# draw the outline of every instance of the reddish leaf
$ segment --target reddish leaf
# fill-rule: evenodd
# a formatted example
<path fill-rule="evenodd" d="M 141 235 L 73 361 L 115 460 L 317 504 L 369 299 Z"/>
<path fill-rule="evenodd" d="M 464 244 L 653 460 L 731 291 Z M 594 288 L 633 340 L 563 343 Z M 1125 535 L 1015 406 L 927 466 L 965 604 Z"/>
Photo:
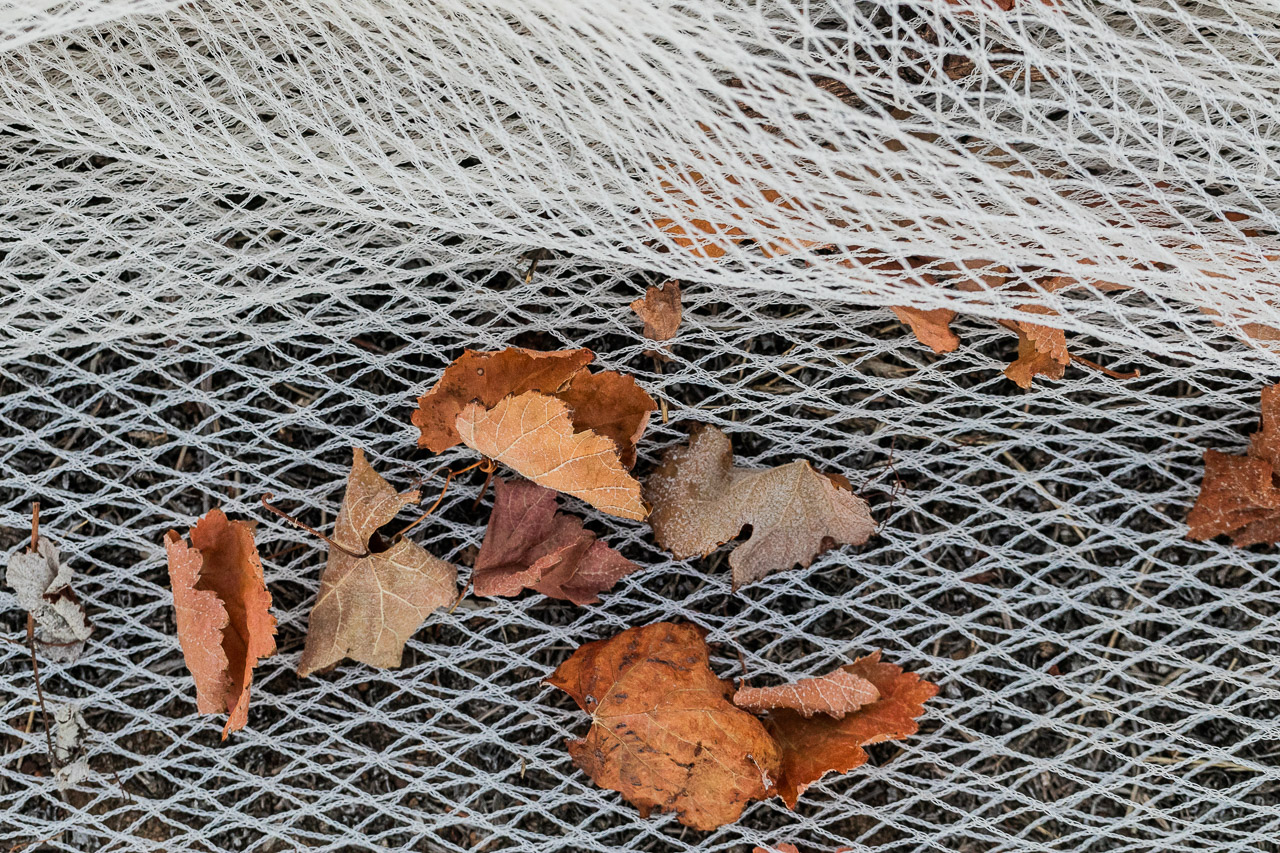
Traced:
<path fill-rule="evenodd" d="M 879 691 L 873 683 L 849 670 L 843 668 L 821 677 L 803 679 L 793 683 L 774 687 L 758 688 L 745 686 L 739 688 L 732 701 L 739 706 L 756 714 L 779 709 L 793 710 L 807 718 L 819 713 L 838 719 L 880 698 Z"/>
<path fill-rule="evenodd" d="M 661 623 L 627 630 L 611 638 L 583 645 L 547 681 L 570 695 L 592 717 L 588 735 L 567 745 L 574 762 L 600 786 L 619 791 L 646 816 L 654 809 L 676 811 L 680 821 L 696 829 L 709 830 L 737 820 L 747 803 L 764 797 L 779 768 L 777 748 L 758 719 L 728 702 L 731 685 L 711 672 L 703 630 L 693 626 Z"/>
<path fill-rule="evenodd" d="M 680 559 L 705 555 L 739 535 L 744 526 L 751 525 L 752 536 L 734 550 L 729 559 L 735 588 L 797 564 L 808 567 L 816 556 L 836 544 L 863 544 L 875 530 L 866 502 L 831 477 L 817 473 L 805 460 L 757 471 L 733 466 L 730 439 L 716 427 L 696 427 L 687 446 L 671 450 L 646 484 L 646 496 L 654 508 L 650 520 L 657 542 Z"/>
<path fill-rule="evenodd" d="M 896 666 L 880 662 L 880 653 L 876 652 L 842 668 L 847 672 L 865 679 L 877 688 L 881 698 L 839 719 L 824 715 L 808 718 L 794 710 L 773 710 L 765 719 L 766 726 L 780 747 L 782 755 L 782 771 L 773 791 L 793 809 L 804 790 L 830 772 L 843 773 L 862 765 L 868 758 L 863 746 L 906 737 L 918 731 L 916 718 L 923 714 L 923 703 L 937 693 L 937 687 Z"/>
<path fill-rule="evenodd" d="M 220 509 L 213 509 L 190 530 L 190 546 L 172 529 L 165 538 L 179 641 L 196 685 L 198 713 L 206 714 L 229 713 L 222 738 L 246 725 L 253 669 L 259 660 L 275 653 L 276 620 L 270 614 L 271 597 L 264 584 L 263 569 L 253 537 L 253 522 L 230 521 Z"/>
<path fill-rule="evenodd" d="M 608 590 L 622 577 L 640 568 L 585 530 L 580 519 L 557 511 L 557 493 L 530 482 L 498 479 L 495 485 L 495 501 L 483 542 L 476 560 L 472 581 L 477 596 L 514 596 L 527 587 L 548 596 L 583 605 L 598 601 L 598 593 Z"/>
<path fill-rule="evenodd" d="M 648 513 L 641 498 L 640 484 L 628 474 L 618 456 L 616 443 L 593 431 L 575 431 L 567 405 L 559 398 L 528 391 L 520 396 L 507 397 L 491 408 L 484 408 L 478 403 L 470 403 L 457 418 L 457 427 L 464 443 L 482 454 L 505 464 L 539 485 L 577 497 L 605 512 L 624 518 L 643 520 Z"/>
<path fill-rule="evenodd" d="M 334 527 L 333 540 L 343 548 L 331 548 L 322 577 L 320 590 L 310 615 L 305 646 L 298 664 L 298 675 L 304 677 L 349 658 L 382 668 L 399 667 L 406 641 L 415 633 L 430 613 L 453 602 L 457 594 L 456 567 L 426 552 L 420 545 L 402 538 L 386 543 L 378 533 L 379 528 L 391 522 L 404 506 L 418 503 L 419 491 L 399 494 L 368 464 L 361 449 L 355 448 L 345 496 Z"/>
<path fill-rule="evenodd" d="M 1262 425 L 1252 436 L 1247 456 L 1233 456 L 1210 450 L 1205 453 L 1205 470 L 1198 498 L 1188 517 L 1188 538 L 1202 541 L 1227 533 L 1237 547 L 1280 542 L 1280 489 L 1276 486 L 1275 468 L 1280 456 L 1280 384 L 1263 389 L 1261 396 Z"/>

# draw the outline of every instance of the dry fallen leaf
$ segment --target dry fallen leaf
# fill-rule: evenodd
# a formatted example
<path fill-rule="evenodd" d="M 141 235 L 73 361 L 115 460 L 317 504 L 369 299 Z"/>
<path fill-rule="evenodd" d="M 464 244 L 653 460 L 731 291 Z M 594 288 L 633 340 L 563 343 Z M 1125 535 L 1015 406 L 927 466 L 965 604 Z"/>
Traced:
<path fill-rule="evenodd" d="M 78 659 L 83 651 L 85 642 L 94 629 L 71 585 L 74 575 L 70 566 L 60 560 L 57 546 L 45 536 L 38 536 L 35 552 L 25 548 L 11 555 L 6 572 L 6 584 L 15 591 L 18 604 L 30 614 L 33 619 L 37 646 L 44 655 L 59 662 L 70 662 Z"/>
<path fill-rule="evenodd" d="M 622 464 L 629 469 L 635 462 L 635 443 L 643 433 L 656 402 L 628 376 L 608 370 L 592 374 L 584 368 L 595 358 L 589 349 L 544 352 L 515 348 L 492 352 L 467 351 L 447 367 L 437 383 L 420 399 L 411 420 L 420 430 L 418 444 L 438 453 L 459 443 L 457 417 L 471 402 L 489 410 L 508 397 L 532 391 L 561 399 L 568 407 L 575 430 L 593 430 L 613 441 Z"/>
<path fill-rule="evenodd" d="M 950 324 L 958 316 L 954 310 L 943 308 L 926 310 L 905 306 L 892 306 L 890 309 L 900 321 L 910 329 L 918 340 L 938 354 L 955 351 L 961 342 L 958 337 L 950 328 Z"/>
<path fill-rule="evenodd" d="M 1256 544 L 1280 542 L 1280 489 L 1276 486 L 1275 474 L 1280 461 L 1280 383 L 1261 391 L 1261 427 L 1252 436 L 1246 456 L 1235 456 L 1208 449 L 1205 454 L 1205 471 L 1197 500 L 1188 517 L 1188 539 L 1205 540 L 1228 533 L 1236 547 L 1245 547 Z"/>
<path fill-rule="evenodd" d="M 498 479 L 495 484 L 494 506 L 475 565 L 472 581 L 476 596 L 514 596 L 527 587 L 548 596 L 583 605 L 598 601 L 598 593 L 608 590 L 622 577 L 640 568 L 585 529 L 581 520 L 565 513 L 557 512 L 557 493 L 528 481 L 510 481 Z"/>
<path fill-rule="evenodd" d="M 751 525 L 751 537 L 736 547 L 729 558 L 735 588 L 798 564 L 807 568 L 817 555 L 838 544 L 863 544 L 875 531 L 866 502 L 832 479 L 815 471 L 806 461 L 796 461 L 763 471 L 733 467 L 731 441 L 718 427 L 696 427 L 687 446 L 671 450 L 648 480 L 645 495 L 653 508 L 650 520 L 657 542 L 680 559 L 705 555 L 738 536 L 744 526 Z"/>
<path fill-rule="evenodd" d="M 747 803 L 765 797 L 779 767 L 778 749 L 758 719 L 727 701 L 732 686 L 711 672 L 704 631 L 694 626 L 661 623 L 629 629 L 611 638 L 582 645 L 547 681 L 570 695 L 592 719 L 588 735 L 567 745 L 574 762 L 600 786 L 619 791 L 646 816 L 654 809 L 676 811 L 681 822 L 698 830 L 709 830 L 737 820 Z"/>
<path fill-rule="evenodd" d="M 620 792 L 646 816 L 653 809 L 676 811 L 681 822 L 704 831 L 736 821 L 749 801 L 779 795 L 794 809 L 799 794 L 827 773 L 853 769 L 868 760 L 862 746 L 907 736 L 917 730 L 915 718 L 923 713 L 922 703 L 937 693 L 937 687 L 881 661 L 879 651 L 824 678 L 799 681 L 792 696 L 773 706 L 761 729 L 758 718 L 728 702 L 733 687 L 711 671 L 704 629 L 662 622 L 580 646 L 546 682 L 569 693 L 592 720 L 586 738 L 568 743 L 571 757 L 597 784 Z M 839 719 L 809 705 L 818 691 L 809 682 L 841 683 L 840 672 L 869 686 L 876 697 L 857 706 L 845 696 L 830 704 L 842 715 Z M 809 707 L 811 717 L 786 705 Z"/>
<path fill-rule="evenodd" d="M 1002 321 L 1002 325 L 1013 330 L 1018 336 L 1018 354 L 1016 360 L 1005 369 L 1004 374 L 1022 388 L 1030 388 L 1036 375 L 1042 375 L 1052 379 L 1061 379 L 1071 360 L 1068 350 L 1064 330 L 1052 327 L 1024 321 Z M 1052 310 L 1036 304 L 1025 304 L 1016 307 L 1025 312 L 1049 315 L 1055 315 Z"/>
<path fill-rule="evenodd" d="M 253 537 L 253 523 L 229 520 L 220 509 L 213 509 L 190 530 L 191 543 L 184 542 L 176 531 L 170 530 L 165 537 L 169 574 L 173 593 L 178 637 L 187 666 L 195 681 L 198 713 L 205 714 L 229 713 L 222 737 L 246 726 L 253 670 L 260 659 L 275 654 L 276 619 L 270 615 L 271 597 L 265 586 L 262 566 Z"/>
<path fill-rule="evenodd" d="M 682 318 L 681 292 L 679 281 L 669 280 L 657 287 L 651 286 L 646 289 L 646 295 L 631 302 L 630 307 L 644 322 L 643 336 L 655 341 L 667 341 L 675 337 Z"/>
<path fill-rule="evenodd" d="M 937 694 L 937 687 L 913 673 L 904 673 L 900 667 L 881 662 L 878 651 L 841 669 L 871 683 L 879 691 L 879 698 L 838 719 L 823 714 L 807 717 L 795 710 L 783 709 L 771 711 L 765 719 L 765 725 L 782 750 L 782 769 L 774 790 L 790 808 L 794 808 L 801 794 L 812 784 L 830 772 L 843 773 L 862 765 L 868 758 L 864 745 L 907 737 L 918 730 L 916 718 L 923 714 L 923 703 Z"/>
<path fill-rule="evenodd" d="M 305 677 L 349 657 L 379 668 L 399 667 L 406 641 L 415 633 L 430 613 L 453 602 L 457 594 L 456 567 L 428 553 L 420 545 L 403 538 L 388 542 L 377 531 L 393 520 L 403 507 L 419 502 L 419 491 L 398 494 L 367 462 L 362 449 L 353 450 L 353 463 L 332 538 L 342 548 L 331 548 L 322 577 L 320 590 L 310 616 L 304 651 L 298 663 L 298 675 Z"/>
<path fill-rule="evenodd" d="M 464 443 L 486 456 L 501 462 L 539 485 L 577 497 L 606 513 L 634 520 L 643 520 L 648 513 L 642 501 L 640 484 L 629 475 L 618 456 L 616 443 L 594 431 L 576 431 L 567 406 L 561 399 L 536 392 L 527 392 L 518 396 L 506 397 L 490 409 L 471 402 L 458 417 L 456 425 Z"/>
<path fill-rule="evenodd" d="M 791 709 L 807 718 L 819 713 L 838 719 L 880 698 L 879 692 L 874 684 L 854 672 L 841 668 L 825 676 L 803 679 L 793 683 L 774 687 L 759 688 L 744 686 L 738 689 L 732 700 L 737 706 L 757 714 L 778 709 Z"/>

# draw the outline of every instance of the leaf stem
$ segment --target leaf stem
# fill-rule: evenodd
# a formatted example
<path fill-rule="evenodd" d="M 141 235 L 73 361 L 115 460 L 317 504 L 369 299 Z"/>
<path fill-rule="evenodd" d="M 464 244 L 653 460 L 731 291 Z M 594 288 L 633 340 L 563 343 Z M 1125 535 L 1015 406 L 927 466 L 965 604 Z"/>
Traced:
<path fill-rule="evenodd" d="M 439 506 L 447 492 L 452 479 L 478 467 L 491 472 L 493 468 L 484 468 L 485 464 L 493 465 L 492 461 L 486 458 L 482 459 L 468 466 L 457 471 L 449 471 L 446 476 L 444 484 L 438 497 L 428 510 L 395 534 L 396 539 L 402 537 L 410 530 L 433 513 Z M 435 476 L 441 469 L 436 469 L 429 477 Z"/>
<path fill-rule="evenodd" d="M 361 559 L 372 555 L 367 549 L 362 553 L 356 553 L 327 536 L 302 522 L 298 519 L 271 505 L 268 501 L 274 497 L 273 493 L 267 492 L 262 495 L 260 502 L 264 508 L 289 522 L 295 526 L 312 534 L 324 541 L 332 547 L 337 549 L 355 559 Z"/>
<path fill-rule="evenodd" d="M 31 538 L 30 551 L 34 553 L 38 550 L 38 541 L 39 521 L 40 503 L 37 501 L 32 503 L 32 515 Z"/>

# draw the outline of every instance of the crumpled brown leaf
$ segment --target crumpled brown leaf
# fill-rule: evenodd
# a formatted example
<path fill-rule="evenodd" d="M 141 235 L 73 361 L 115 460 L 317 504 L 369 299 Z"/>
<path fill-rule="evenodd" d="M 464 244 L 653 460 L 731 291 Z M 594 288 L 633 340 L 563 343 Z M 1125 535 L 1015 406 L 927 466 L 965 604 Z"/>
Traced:
<path fill-rule="evenodd" d="M 740 687 L 732 699 L 737 706 L 757 714 L 778 709 L 791 709 L 807 718 L 819 713 L 838 719 L 880 698 L 879 691 L 873 683 L 844 667 L 824 676 L 802 679 L 793 683 L 772 687 L 759 688 L 746 686 Z"/>
<path fill-rule="evenodd" d="M 391 522 L 403 507 L 419 502 L 418 490 L 399 494 L 368 463 L 361 449 L 355 448 L 345 496 L 334 527 L 333 540 L 352 553 L 331 547 L 316 602 L 311 611 L 304 650 L 298 664 L 298 675 L 304 677 L 349 658 L 380 668 L 399 667 L 405 644 L 433 611 L 451 604 L 457 596 L 456 567 L 430 554 L 418 544 L 403 538 L 388 543 L 377 533 L 380 527 Z"/>
<path fill-rule="evenodd" d="M 474 593 L 478 596 L 515 596 L 528 587 L 547 596 L 583 605 L 599 601 L 598 594 L 611 588 L 622 577 L 640 568 L 586 530 L 579 518 L 557 511 L 557 493 L 530 482 L 499 479 L 495 481 L 494 507 L 475 564 L 472 579 Z"/>
<path fill-rule="evenodd" d="M 920 342 L 939 354 L 951 352 L 958 348 L 960 339 L 949 327 L 958 314 L 953 310 L 945 308 L 931 309 L 920 309 L 908 306 L 891 306 L 890 309 L 901 322 L 908 327 Z"/>
<path fill-rule="evenodd" d="M 765 797 L 780 767 L 777 747 L 757 718 L 728 702 L 732 686 L 711 672 L 704 630 L 691 625 L 659 624 L 629 629 L 613 637 L 582 645 L 546 682 L 570 694 L 582 710 L 592 715 L 588 735 L 567 745 L 573 761 L 599 785 L 619 792 L 645 816 L 655 809 L 676 811 L 681 822 L 698 830 L 709 830 L 737 820 L 748 802 Z"/>
<path fill-rule="evenodd" d="M 878 698 L 845 711 L 840 720 L 820 711 L 807 718 L 803 712 L 780 706 L 767 714 L 762 730 L 756 717 L 728 702 L 733 686 L 711 672 L 705 631 L 695 626 L 661 622 L 580 646 L 546 682 L 569 693 L 592 720 L 587 736 L 568 744 L 571 757 L 597 784 L 620 792 L 646 816 L 652 809 L 675 810 L 681 822 L 704 831 L 736 821 L 749 801 L 778 795 L 793 809 L 800 793 L 827 773 L 856 768 L 868 759 L 862 746 L 907 736 L 917 730 L 915 718 L 923 713 L 922 703 L 937 693 L 937 687 L 892 665 L 881 663 L 879 651 L 838 670 L 873 686 Z"/>
<path fill-rule="evenodd" d="M 1005 375 L 1023 389 L 1030 388 L 1035 377 L 1039 375 L 1052 379 L 1061 379 L 1071 361 L 1064 330 L 1049 326 L 1023 321 L 1002 321 L 1003 325 L 1013 330 L 1018 336 L 1018 352 L 1016 360 L 1005 369 Z M 1052 310 L 1038 304 L 1025 304 L 1016 307 L 1025 312 L 1049 315 L 1055 314 Z"/>
<path fill-rule="evenodd" d="M 178 635 L 187 666 L 195 681 L 198 713 L 205 714 L 229 713 L 222 737 L 246 726 L 253 670 L 259 660 L 275 653 L 276 620 L 270 615 L 271 597 L 265 586 L 262 566 L 254 540 L 252 522 L 230 521 L 221 509 L 213 509 L 190 530 L 191 544 L 184 541 L 173 529 L 164 536 Z"/>
<path fill-rule="evenodd" d="M 1280 542 L 1280 491 L 1274 478 L 1280 462 L 1280 383 L 1264 389 L 1261 393 L 1261 427 L 1252 436 L 1246 456 L 1234 456 L 1211 450 L 1204 452 L 1205 470 L 1198 499 L 1187 517 L 1189 539 L 1206 540 L 1227 533 L 1236 547 Z"/>
<path fill-rule="evenodd" d="M 37 647 L 46 657 L 61 662 L 73 662 L 81 656 L 86 641 L 93 631 L 93 627 L 72 587 L 74 573 L 70 566 L 60 560 L 58 547 L 46 537 L 38 535 L 35 552 L 24 547 L 10 557 L 6 571 L 6 584 L 15 591 L 18 604 L 31 614 L 34 624 Z"/>
<path fill-rule="evenodd" d="M 648 513 L 641 497 L 640 484 L 629 475 L 618 457 L 616 443 L 592 430 L 576 431 L 567 404 L 559 398 L 535 392 L 527 392 L 518 396 L 506 397 L 490 409 L 475 403 L 468 404 L 457 418 L 456 425 L 463 442 L 482 454 L 506 465 L 539 485 L 577 497 L 606 513 L 634 520 L 643 520 Z"/>
<path fill-rule="evenodd" d="M 771 711 L 765 719 L 765 725 L 781 749 L 782 769 L 773 791 L 793 810 L 803 791 L 828 773 L 843 773 L 862 765 L 869 758 L 863 747 L 870 744 L 905 738 L 918 730 L 917 718 L 924 713 L 923 703 L 937 694 L 938 687 L 894 665 L 881 662 L 878 651 L 841 669 L 868 681 L 879 691 L 880 699 L 862 706 L 839 720 L 822 713 L 808 718 L 796 710 L 782 709 Z"/>
<path fill-rule="evenodd" d="M 752 527 L 751 537 L 736 547 L 729 558 L 735 589 L 774 572 L 811 564 L 815 557 L 837 544 L 863 544 L 875 531 L 867 503 L 830 477 L 817 473 L 806 461 L 796 461 L 770 469 L 756 470 L 733 467 L 730 439 L 715 426 L 696 427 L 687 446 L 671 450 L 646 484 L 645 495 L 653 508 L 650 520 L 656 541 L 680 559 L 705 555 L 737 536 L 746 524 Z"/>
<path fill-rule="evenodd" d="M 681 322 L 682 316 L 681 291 L 679 282 L 673 279 L 667 281 L 658 287 L 647 287 L 645 296 L 632 301 L 630 307 L 644 322 L 643 336 L 652 340 L 662 342 L 674 338 Z"/>
<path fill-rule="evenodd" d="M 473 402 L 489 410 L 508 396 L 518 396 L 533 391 L 560 398 L 568 407 L 575 430 L 593 430 L 613 441 L 622 464 L 629 469 L 635 462 L 635 443 L 644 431 L 656 403 L 631 377 L 612 371 L 590 372 L 584 369 L 595 357 L 589 349 L 544 352 L 512 347 L 501 351 L 481 352 L 469 350 L 449 365 L 435 385 L 418 400 L 418 408 L 412 415 L 412 423 L 420 429 L 418 444 L 438 453 L 461 442 L 456 422 L 463 409 Z"/>

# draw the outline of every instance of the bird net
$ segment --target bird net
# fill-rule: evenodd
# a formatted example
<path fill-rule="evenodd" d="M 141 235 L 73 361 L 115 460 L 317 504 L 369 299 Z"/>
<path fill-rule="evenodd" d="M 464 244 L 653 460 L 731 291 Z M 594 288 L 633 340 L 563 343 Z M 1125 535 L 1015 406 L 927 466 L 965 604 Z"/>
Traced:
<path fill-rule="evenodd" d="M 96 630 L 79 661 L 40 660 L 40 685 L 52 718 L 83 721 L 81 773 L 53 774 L 17 601 L 1 591 L 0 848 L 15 851 L 744 851 L 791 842 L 804 851 L 1280 851 L 1280 587 L 1274 550 L 1184 539 L 1207 448 L 1240 453 L 1257 416 L 1259 389 L 1279 377 L 1280 273 L 1280 10 L 1271 0 L 919 0 L 611 0 L 74 0 L 0 5 L 0 545 L 12 552 L 30 535 L 30 501 L 70 562 Z M 698 421 L 725 429 L 742 464 L 765 466 L 800 458 L 849 477 L 881 525 L 875 538 L 731 592 L 723 551 L 693 562 L 672 561 L 646 527 L 569 504 L 643 569 L 585 608 L 539 597 L 469 598 L 429 618 L 393 671 L 350 663 L 304 680 L 295 675 L 324 545 L 261 511 L 264 492 L 322 531 L 333 523 L 354 445 L 400 490 L 465 454 L 418 451 L 408 419 L 414 400 L 463 349 L 592 347 L 599 364 L 633 374 L 664 406 L 640 446 L 640 477 Z M 563 743 L 586 728 L 583 714 L 541 681 L 581 643 L 662 619 L 706 626 L 717 672 L 765 683 L 822 673 L 874 649 L 941 686 L 914 738 L 873 747 L 869 765 L 813 786 L 794 812 L 772 799 L 716 832 L 693 832 L 668 815 L 646 817 L 574 768 Z M 282 650 L 258 668 L 248 727 L 222 742 L 219 719 L 200 717 L 176 635 L 161 538 L 215 506 L 255 519 Z M 489 516 L 479 477 L 457 481 L 416 539 L 466 572 Z M 1019 346 L 1004 321 L 1064 329 L 1078 363 L 1023 390 L 1001 374 Z M 674 277 L 685 287 L 684 324 L 660 361 L 627 305 L 649 286 Z M 899 323 L 890 306 L 957 311 L 958 348 L 935 354 Z"/>

